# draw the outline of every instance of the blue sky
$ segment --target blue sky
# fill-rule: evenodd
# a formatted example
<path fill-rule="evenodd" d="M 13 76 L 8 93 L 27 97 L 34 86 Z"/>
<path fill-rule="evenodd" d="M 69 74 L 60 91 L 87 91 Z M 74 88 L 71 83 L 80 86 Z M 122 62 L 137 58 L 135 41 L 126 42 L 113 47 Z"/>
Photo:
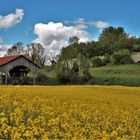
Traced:
<path fill-rule="evenodd" d="M 55 50 L 59 50 L 62 46 L 67 43 L 67 38 L 64 37 L 65 36 L 70 37 L 65 32 L 65 27 L 73 26 L 73 29 L 66 29 L 66 30 L 71 32 L 76 30 L 76 34 L 78 34 L 81 39 L 85 38 L 90 40 L 93 39 L 97 39 L 98 36 L 102 29 L 110 25 L 117 27 L 120 26 L 124 27 L 127 33 L 138 36 L 140 36 L 140 7 L 139 9 L 140 4 L 140 0 L 23 0 L 0 0 L 0 14 L 2 18 L 0 18 L 0 36 L 1 44 L 13 44 L 18 41 L 22 41 L 24 44 L 28 44 L 35 40 L 39 41 L 44 44 L 47 48 L 51 47 Z M 4 17 L 10 14 L 15 14 L 17 9 L 21 9 L 23 10 L 21 15 L 22 19 L 14 19 L 19 21 L 13 21 L 6 26 L 2 25 L 5 22 L 10 22 L 7 20 L 4 21 Z M 58 26 L 61 26 L 63 33 L 64 31 L 64 36 L 58 32 L 53 31 L 52 32 L 52 28 L 54 28 L 58 31 Z M 46 26 L 49 22 L 53 22 L 53 25 Z M 59 49 L 55 49 L 57 45 L 60 45 Z M 56 25 L 58 22 L 64 25 Z M 35 28 L 35 27 L 38 23 L 42 23 Z M 81 24 L 86 26 L 84 27 L 80 27 Z M 55 32 L 58 36 L 54 36 Z M 3 22 L 1 23 L 2 19 Z M 78 25 L 78 30 L 77 28 Z M 61 40 L 60 38 L 61 35 Z"/>

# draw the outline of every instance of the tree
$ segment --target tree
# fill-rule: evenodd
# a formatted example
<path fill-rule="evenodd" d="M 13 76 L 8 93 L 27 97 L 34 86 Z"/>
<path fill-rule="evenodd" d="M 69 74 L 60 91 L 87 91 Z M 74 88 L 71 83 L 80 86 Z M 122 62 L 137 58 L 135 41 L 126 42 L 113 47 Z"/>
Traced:
<path fill-rule="evenodd" d="M 60 63 L 58 64 L 57 65 L 57 70 L 56 68 L 57 77 L 58 81 L 63 84 L 71 83 L 70 82 L 70 68 L 69 68 L 67 63 L 62 64 Z"/>
<path fill-rule="evenodd" d="M 66 61 L 70 60 L 74 58 L 76 58 L 76 57 L 79 52 L 79 38 L 75 36 L 74 37 L 70 37 L 69 40 L 68 44 L 70 45 L 67 46 L 62 48 L 60 53 L 58 61 L 61 62 L 62 61 Z"/>
<path fill-rule="evenodd" d="M 12 46 L 12 47 L 8 49 L 6 54 L 9 55 L 20 55 L 25 53 L 24 46 L 23 48 L 23 43 L 21 42 L 17 42 L 17 43 Z"/>
<path fill-rule="evenodd" d="M 50 63 L 51 65 L 52 70 L 53 69 L 57 61 L 58 61 L 59 55 L 53 55 L 51 52 L 48 56 L 47 54 L 47 59 Z"/>
<path fill-rule="evenodd" d="M 60 83 L 66 84 L 69 83 L 74 84 L 79 82 L 79 67 L 77 63 L 73 63 L 73 65 L 71 69 L 68 65 L 68 62 L 64 62 L 66 63 L 60 64 L 62 63 L 58 64 L 57 71 L 57 77 Z"/>
<path fill-rule="evenodd" d="M 70 71 L 70 82 L 75 84 L 76 83 L 80 82 L 79 81 L 79 68 L 78 64 L 74 62 L 72 67 Z"/>
<path fill-rule="evenodd" d="M 45 66 L 46 57 L 45 52 L 45 50 L 43 46 L 39 43 L 33 43 L 29 45 L 28 46 L 27 53 L 26 54 L 33 62 L 38 64 L 43 67 Z"/>
<path fill-rule="evenodd" d="M 80 43 L 79 46 L 79 52 L 85 57 L 90 60 L 92 57 L 100 55 L 100 51 L 98 47 L 96 42 L 92 41 L 93 42 L 84 43 Z"/>
<path fill-rule="evenodd" d="M 84 68 L 83 71 L 83 82 L 87 82 L 91 79 L 91 75 L 88 68 Z"/>
<path fill-rule="evenodd" d="M 91 75 L 89 71 L 89 69 L 90 65 L 87 63 L 86 62 L 83 68 L 83 72 L 82 70 L 83 74 L 83 82 L 87 82 L 91 79 Z"/>
<path fill-rule="evenodd" d="M 103 61 L 100 57 L 96 56 L 91 59 L 92 65 L 93 67 L 97 67 L 104 66 L 104 62 Z"/>
<path fill-rule="evenodd" d="M 123 64 L 129 64 L 133 62 L 132 57 L 131 59 L 131 55 L 129 51 L 130 50 L 125 49 L 121 49 L 123 50 L 120 50 L 116 52 L 113 53 L 111 58 L 112 64 L 116 65 Z"/>
<path fill-rule="evenodd" d="M 37 74 L 36 80 L 37 84 L 42 85 L 43 85 L 47 84 L 48 80 L 48 78 L 45 72 L 41 71 Z"/>
<path fill-rule="evenodd" d="M 101 55 L 110 54 L 111 54 L 115 51 L 118 51 L 120 49 L 129 49 L 129 50 L 131 49 L 133 44 L 131 42 L 130 44 L 130 39 L 122 27 L 115 28 L 111 26 L 112 27 L 109 27 L 104 30 L 103 31 L 100 36 L 99 38 L 98 45 L 100 49 Z"/>
<path fill-rule="evenodd" d="M 74 37 L 70 37 L 69 40 L 69 44 L 78 44 L 79 42 L 79 38 L 76 36 L 72 36 Z"/>
<path fill-rule="evenodd" d="M 77 57 L 78 53 L 79 53 L 80 45 L 81 44 L 79 44 L 73 43 L 75 44 L 71 44 L 64 48 L 62 48 L 59 58 L 58 62 L 59 60 L 59 62 L 63 61 L 67 61 Z"/>

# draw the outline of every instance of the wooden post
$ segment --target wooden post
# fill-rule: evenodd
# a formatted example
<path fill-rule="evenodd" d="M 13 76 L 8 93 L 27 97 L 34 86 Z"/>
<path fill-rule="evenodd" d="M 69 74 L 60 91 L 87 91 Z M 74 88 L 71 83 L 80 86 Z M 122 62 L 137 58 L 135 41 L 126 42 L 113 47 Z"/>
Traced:
<path fill-rule="evenodd" d="M 37 84 L 36 83 L 35 79 L 36 79 L 35 73 L 32 75 L 34 75 L 33 78 L 33 85 Z"/>
<path fill-rule="evenodd" d="M 33 72 L 33 85 L 37 84 L 36 83 L 36 80 L 35 82 L 36 78 L 36 74 L 35 67 L 34 65 Z"/>
<path fill-rule="evenodd" d="M 7 77 L 8 77 L 6 73 L 5 78 L 5 85 L 7 85 Z"/>

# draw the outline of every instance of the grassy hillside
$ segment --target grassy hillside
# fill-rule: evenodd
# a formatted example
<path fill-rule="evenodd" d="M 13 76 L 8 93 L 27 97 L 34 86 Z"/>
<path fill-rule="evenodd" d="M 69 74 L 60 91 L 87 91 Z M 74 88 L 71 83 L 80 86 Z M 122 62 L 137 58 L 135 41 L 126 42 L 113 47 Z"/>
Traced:
<path fill-rule="evenodd" d="M 131 64 L 129 65 L 125 65 L 111 66 L 107 66 L 92 68 L 90 70 L 91 76 L 92 74 L 92 79 L 88 82 L 89 84 L 102 85 L 118 85 L 135 86 L 140 86 L 140 65 L 136 64 Z M 60 84 L 57 79 L 56 77 L 57 75 L 55 71 L 44 71 L 44 72 L 48 78 L 47 84 L 50 85 L 56 85 Z M 81 73 L 80 75 L 83 73 L 81 72 L 79 73 Z"/>
<path fill-rule="evenodd" d="M 121 85 L 138 86 L 140 86 L 140 65 L 134 64 L 136 65 L 132 64 L 131 65 L 127 65 L 111 66 L 107 66 L 95 68 L 91 68 L 90 71 L 91 75 L 94 76 L 94 77 L 91 82 L 98 84 L 104 84 Z"/>

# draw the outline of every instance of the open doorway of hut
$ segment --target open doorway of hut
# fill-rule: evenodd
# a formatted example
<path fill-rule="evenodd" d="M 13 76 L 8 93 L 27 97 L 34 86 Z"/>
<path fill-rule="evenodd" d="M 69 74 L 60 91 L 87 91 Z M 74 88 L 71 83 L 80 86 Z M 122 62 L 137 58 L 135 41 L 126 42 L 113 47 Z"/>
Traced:
<path fill-rule="evenodd" d="M 29 71 L 30 71 L 29 68 L 28 68 L 24 66 L 17 66 L 15 67 L 9 71 L 11 77 L 12 83 L 13 84 L 15 85 L 20 84 L 24 84 L 25 82 L 25 80 Z"/>

